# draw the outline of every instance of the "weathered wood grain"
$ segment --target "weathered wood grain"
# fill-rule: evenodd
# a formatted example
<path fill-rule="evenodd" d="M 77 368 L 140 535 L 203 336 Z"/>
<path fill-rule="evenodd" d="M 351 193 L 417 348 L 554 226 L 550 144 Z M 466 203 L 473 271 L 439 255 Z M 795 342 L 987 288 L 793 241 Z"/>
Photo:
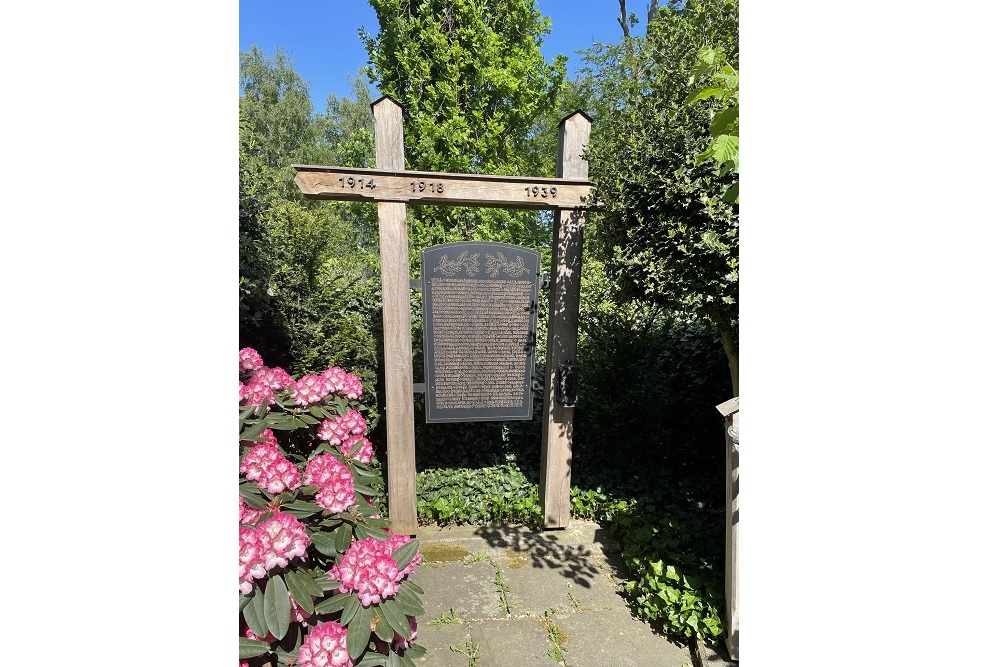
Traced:
<path fill-rule="evenodd" d="M 734 441 L 730 428 L 739 434 L 739 396 L 716 406 L 717 410 L 724 416 L 726 451 L 726 544 L 725 571 L 726 633 L 724 639 L 728 651 L 732 660 L 739 660 L 739 449 L 737 441 Z"/>
<path fill-rule="evenodd" d="M 428 204 L 533 209 L 586 208 L 593 185 L 584 179 L 543 178 L 368 169 L 306 165 L 292 165 L 296 172 L 295 181 L 304 196 L 311 199 L 320 199 L 356 201 L 386 201 Z"/>
<path fill-rule="evenodd" d="M 380 264 L 382 283 L 386 403 L 387 450 L 389 513 L 395 534 L 415 535 L 417 527 L 415 480 L 415 452 L 410 304 L 409 259 L 405 203 L 378 202 Z M 403 169 L 402 108 L 390 98 L 384 97 L 372 105 L 375 120 L 376 164 L 380 169 Z"/>
<path fill-rule="evenodd" d="M 559 210 L 554 230 L 549 307 L 545 390 L 543 402 L 543 431 L 540 491 L 545 528 L 564 528 L 569 524 L 573 425 L 573 408 L 560 405 L 556 398 L 557 376 L 559 365 L 568 361 L 576 361 L 580 287 L 580 272 L 582 264 L 584 209 Z M 580 110 L 564 119 L 560 125 L 557 177 L 587 179 L 589 166 L 582 156 L 585 146 L 589 143 L 591 119 Z"/>

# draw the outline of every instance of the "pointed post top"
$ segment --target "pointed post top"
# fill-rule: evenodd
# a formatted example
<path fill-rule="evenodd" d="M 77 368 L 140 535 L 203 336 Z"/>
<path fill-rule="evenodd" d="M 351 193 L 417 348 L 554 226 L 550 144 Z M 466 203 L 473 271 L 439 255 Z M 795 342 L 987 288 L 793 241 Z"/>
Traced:
<path fill-rule="evenodd" d="M 392 97 L 388 95 L 384 95 L 370 104 L 371 108 L 374 110 L 377 107 L 383 106 L 384 104 L 391 103 L 398 107 L 401 110 L 403 110 L 403 106 L 397 101 Z"/>
<path fill-rule="evenodd" d="M 561 119 L 559 125 L 561 125 L 574 117 L 578 115 L 582 117 L 592 124 L 594 119 L 588 114 L 580 109 L 578 109 Z"/>

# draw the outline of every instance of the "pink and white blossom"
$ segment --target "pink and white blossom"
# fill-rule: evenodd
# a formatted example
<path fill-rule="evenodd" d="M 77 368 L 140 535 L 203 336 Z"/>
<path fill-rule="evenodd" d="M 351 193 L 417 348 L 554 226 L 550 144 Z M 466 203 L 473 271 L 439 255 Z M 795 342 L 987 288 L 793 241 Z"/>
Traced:
<path fill-rule="evenodd" d="M 275 510 L 272 517 L 261 522 L 256 528 L 263 553 L 263 563 L 265 568 L 269 570 L 275 567 L 286 567 L 291 559 L 304 556 L 307 548 L 311 543 L 304 526 L 294 515 Z"/>
<path fill-rule="evenodd" d="M 319 487 L 315 495 L 316 503 L 335 514 L 347 511 L 356 501 L 353 476 L 348 466 L 329 453 L 324 453 L 313 458 L 306 465 L 303 481 L 306 486 L 315 486 Z"/>
<path fill-rule="evenodd" d="M 328 574 L 330 578 L 341 582 L 338 593 L 357 592 L 363 606 L 367 607 L 380 601 L 395 596 L 399 589 L 400 573 L 397 563 L 386 551 L 386 544 L 372 537 L 354 542 L 348 549 L 339 564 L 334 564 Z"/>
<path fill-rule="evenodd" d="M 390 535 L 389 539 L 384 542 L 387 554 L 391 555 L 395 551 L 404 544 L 408 543 L 413 539 L 408 535 L 397 535 L 392 532 L 391 528 L 386 528 L 386 532 Z M 412 572 L 422 561 L 422 557 L 418 550 L 411 561 L 399 572 L 397 581 L 400 581 Z"/>
<path fill-rule="evenodd" d="M 241 386 L 240 400 L 247 405 L 265 405 L 269 406 L 275 404 L 274 395 L 274 390 L 265 383 L 257 380 L 251 380 L 248 384 Z"/>
<path fill-rule="evenodd" d="M 253 589 L 253 580 L 265 577 L 268 569 L 264 566 L 263 551 L 257 531 L 253 528 L 240 526 L 239 531 L 239 564 L 240 592 L 245 595 L 249 595 Z"/>
<path fill-rule="evenodd" d="M 342 443 L 340 447 L 340 451 L 345 457 L 354 459 L 361 463 L 367 464 L 372 460 L 374 452 L 372 444 L 366 437 L 358 435 L 353 435 L 346 438 Z M 349 452 L 360 442 L 360 445 L 353 455 Z"/>
<path fill-rule="evenodd" d="M 239 470 L 246 475 L 247 479 L 258 482 L 258 486 L 272 494 L 280 493 L 286 489 L 293 490 L 301 486 L 300 475 L 297 466 L 286 458 L 276 444 L 273 433 L 270 441 L 258 443 L 242 459 Z"/>
<path fill-rule="evenodd" d="M 363 392 L 362 384 L 360 380 L 356 375 L 349 373 L 338 367 L 332 367 L 324 371 L 321 377 L 329 384 L 329 393 L 333 393 L 338 394 L 352 400 L 360 398 Z"/>
<path fill-rule="evenodd" d="M 310 374 L 302 377 L 293 384 L 292 391 L 292 397 L 297 405 L 306 406 L 322 402 L 329 394 L 328 384 L 321 376 Z"/>
<path fill-rule="evenodd" d="M 318 428 L 317 434 L 320 439 L 326 440 L 335 445 L 342 444 L 350 435 L 363 435 L 367 430 L 367 425 L 362 413 L 352 408 L 344 415 L 336 415 L 333 420 L 327 419 L 322 422 Z"/>
<path fill-rule="evenodd" d="M 245 347 L 239 351 L 240 363 L 239 368 L 240 372 L 255 371 L 263 366 L 263 362 L 259 353 L 251 347 Z"/>
<path fill-rule="evenodd" d="M 299 650 L 297 663 L 298 667 L 354 667 L 347 649 L 347 628 L 334 621 L 328 621 L 314 627 L 305 638 Z"/>
<path fill-rule="evenodd" d="M 251 382 L 255 381 L 266 385 L 276 391 L 290 388 L 294 386 L 295 380 L 285 371 L 279 367 L 270 368 L 266 367 L 262 367 L 253 373 L 250 379 Z"/>

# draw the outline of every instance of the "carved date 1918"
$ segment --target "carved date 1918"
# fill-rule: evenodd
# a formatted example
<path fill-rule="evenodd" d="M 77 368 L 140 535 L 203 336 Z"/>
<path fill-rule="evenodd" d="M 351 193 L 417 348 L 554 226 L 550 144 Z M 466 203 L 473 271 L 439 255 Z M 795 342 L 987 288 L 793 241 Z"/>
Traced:
<path fill-rule="evenodd" d="M 439 182 L 411 181 L 411 187 L 413 192 L 423 192 L 428 191 L 432 193 L 443 193 L 445 183 Z"/>
<path fill-rule="evenodd" d="M 342 187 L 351 188 L 362 188 L 375 189 L 376 185 L 373 178 L 366 181 L 363 177 L 356 178 L 352 176 L 343 177 L 343 176 L 338 179 Z"/>
<path fill-rule="evenodd" d="M 526 192 L 527 197 L 532 198 L 543 197 L 541 198 L 555 197 L 557 193 L 557 187 L 555 186 L 547 187 L 531 186 L 524 188 Z"/>

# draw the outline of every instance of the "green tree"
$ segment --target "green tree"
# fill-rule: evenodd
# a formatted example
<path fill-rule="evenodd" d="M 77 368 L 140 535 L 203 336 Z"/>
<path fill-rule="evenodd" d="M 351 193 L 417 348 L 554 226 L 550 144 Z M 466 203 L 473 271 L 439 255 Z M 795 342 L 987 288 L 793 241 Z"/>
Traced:
<path fill-rule="evenodd" d="M 723 108 L 713 114 L 709 131 L 713 137 L 707 149 L 696 157 L 697 161 L 714 160 L 722 173 L 732 172 L 739 175 L 739 72 L 727 63 L 719 51 L 711 47 L 702 47 L 698 55 L 699 61 L 691 78 L 692 82 L 710 72 L 710 82 L 700 89 L 690 94 L 686 100 L 687 104 L 694 104 L 707 99 L 716 99 L 723 103 Z M 724 201 L 739 203 L 738 180 L 723 195 Z"/>
<path fill-rule="evenodd" d="M 314 117 L 308 87 L 294 70 L 288 56 L 279 49 L 271 59 L 256 46 L 240 54 L 240 346 L 251 346 L 294 374 L 304 374 L 335 365 L 352 368 L 371 389 L 376 367 L 373 319 L 377 319 L 379 289 L 371 236 L 373 215 L 362 208 L 305 200 L 294 183 L 293 163 L 311 163 L 335 156 L 350 156 L 363 161 L 372 153 L 371 128 L 355 120 L 354 106 L 367 105 L 367 99 L 353 102 L 342 100 L 326 116 Z"/>
<path fill-rule="evenodd" d="M 738 4 L 736 0 L 706 0 L 662 6 L 648 25 L 645 38 L 626 37 L 620 45 L 596 45 L 585 54 L 590 67 L 586 83 L 597 97 L 596 121 L 589 155 L 591 176 L 604 209 L 594 226 L 605 267 L 611 272 L 625 297 L 646 299 L 716 325 L 727 354 L 734 393 L 738 395 L 738 204 L 726 197 L 739 174 L 703 157 L 714 139 L 710 131 L 713 114 L 723 106 L 717 99 L 697 106 L 686 102 L 696 89 L 694 80 L 701 47 L 710 46 L 734 68 L 738 68 Z"/>
<path fill-rule="evenodd" d="M 531 0 L 370 0 L 381 27 L 377 37 L 360 32 L 371 60 L 370 78 L 382 93 L 391 96 L 403 106 L 406 161 L 409 169 L 463 173 L 487 173 L 513 175 L 551 175 L 554 171 L 554 155 L 543 155 L 533 149 L 533 129 L 557 97 L 565 72 L 565 58 L 560 56 L 550 65 L 541 54 L 542 37 L 550 31 L 550 21 L 539 13 Z M 486 209 L 413 207 L 413 250 L 436 243 L 474 238 L 533 246 L 548 245 L 548 228 L 544 217 L 532 212 Z"/>

